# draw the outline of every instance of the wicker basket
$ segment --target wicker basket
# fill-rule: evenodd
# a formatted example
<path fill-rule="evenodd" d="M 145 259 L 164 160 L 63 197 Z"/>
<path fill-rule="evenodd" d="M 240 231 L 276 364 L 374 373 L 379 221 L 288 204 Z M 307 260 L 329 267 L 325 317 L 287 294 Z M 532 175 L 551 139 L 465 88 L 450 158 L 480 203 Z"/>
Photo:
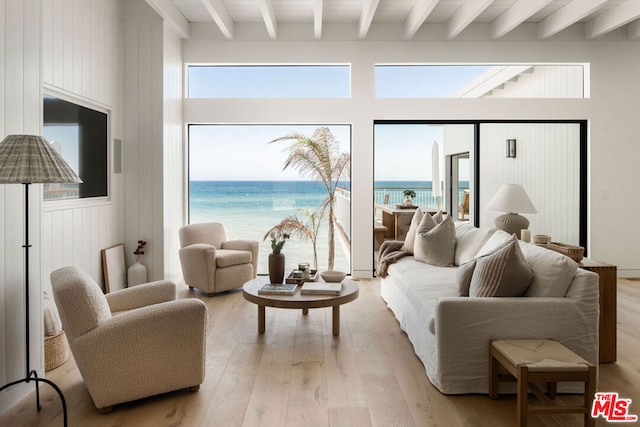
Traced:
<path fill-rule="evenodd" d="M 547 242 L 547 248 L 555 251 L 561 253 L 579 263 L 583 258 L 584 254 L 584 247 L 576 246 L 558 242 Z"/>
<path fill-rule="evenodd" d="M 45 337 L 44 348 L 45 346 L 45 371 L 48 371 L 61 365 L 69 359 L 69 346 L 64 331 L 60 331 L 58 334 L 49 337 Z"/>

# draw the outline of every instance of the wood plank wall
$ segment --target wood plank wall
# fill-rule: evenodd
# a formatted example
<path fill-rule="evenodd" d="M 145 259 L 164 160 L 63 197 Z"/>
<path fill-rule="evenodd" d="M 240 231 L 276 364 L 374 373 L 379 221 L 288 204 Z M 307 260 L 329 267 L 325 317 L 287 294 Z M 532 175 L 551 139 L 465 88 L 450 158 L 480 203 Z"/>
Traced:
<path fill-rule="evenodd" d="M 480 160 L 480 211 L 484 213 L 480 219 L 480 226 L 492 226 L 494 219 L 503 213 L 486 211 L 487 204 L 503 183 L 516 183 L 524 186 L 538 212 L 537 214 L 524 214 L 529 220 L 532 234 L 548 234 L 556 241 L 579 245 L 579 182 L 580 177 L 579 164 L 579 124 L 544 124 L 540 123 L 522 124 L 495 123 L 481 125 Z M 515 138 L 517 146 L 517 158 L 506 158 L 506 142 L 507 138 Z"/>
<path fill-rule="evenodd" d="M 43 47 L 42 67 L 45 92 L 91 107 L 108 111 L 110 115 L 110 127 L 109 150 L 113 149 L 113 138 L 122 139 L 122 72 L 124 39 L 123 35 L 122 4 L 116 0 L 103 1 L 54 0 L 43 2 Z M 110 195 L 109 199 L 43 203 L 42 262 L 41 275 L 44 289 L 50 289 L 49 275 L 52 270 L 67 265 L 74 265 L 86 271 L 99 283 L 103 283 L 100 250 L 118 243 L 128 243 L 125 249 L 132 251 L 133 242 L 124 242 L 122 196 L 122 177 L 110 172 Z"/>
<path fill-rule="evenodd" d="M 41 79 L 40 73 L 41 13 L 39 0 L 26 0 L 19 2 L 11 0 L 0 0 L 0 100 L 0 133 L 4 136 L 10 134 L 38 134 L 41 128 L 42 116 Z M 21 184 L 0 185 L 0 383 L 4 384 L 26 376 L 24 324 L 24 253 L 22 246 L 24 242 L 24 190 Z M 42 343 L 42 324 L 39 271 L 41 185 L 32 185 L 30 189 L 30 242 L 33 246 L 30 251 L 30 348 L 30 367 L 43 374 Z M 32 391 L 33 385 L 22 384 L 0 394 L 0 412 Z"/>

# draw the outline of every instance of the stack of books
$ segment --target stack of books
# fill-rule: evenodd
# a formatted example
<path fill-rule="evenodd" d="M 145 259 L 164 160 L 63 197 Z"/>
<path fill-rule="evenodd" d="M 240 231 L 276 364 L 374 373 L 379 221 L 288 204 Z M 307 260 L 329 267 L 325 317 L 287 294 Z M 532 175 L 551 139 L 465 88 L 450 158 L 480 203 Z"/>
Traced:
<path fill-rule="evenodd" d="M 336 283 L 314 282 L 307 282 L 302 285 L 301 290 L 301 294 L 306 295 L 341 295 L 342 283 Z"/>
<path fill-rule="evenodd" d="M 265 295 L 294 295 L 298 287 L 296 284 L 274 284 L 268 283 L 258 290 L 258 294 Z"/>

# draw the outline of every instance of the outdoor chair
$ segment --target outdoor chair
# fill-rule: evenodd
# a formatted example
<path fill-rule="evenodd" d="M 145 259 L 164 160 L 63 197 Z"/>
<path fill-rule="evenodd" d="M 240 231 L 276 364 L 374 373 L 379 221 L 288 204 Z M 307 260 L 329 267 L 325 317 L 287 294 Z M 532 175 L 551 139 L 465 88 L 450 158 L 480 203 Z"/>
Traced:
<path fill-rule="evenodd" d="M 470 213 L 469 212 L 469 190 L 464 190 L 462 203 L 458 207 L 461 220 L 465 220 L 465 215 Z"/>
<path fill-rule="evenodd" d="M 184 280 L 189 287 L 199 289 L 211 296 L 216 293 L 240 287 L 245 283 L 257 276 L 257 267 L 259 248 L 259 242 L 252 240 L 227 240 L 225 228 L 221 223 L 212 222 L 186 225 L 180 228 L 179 233 L 181 247 L 179 254 Z"/>

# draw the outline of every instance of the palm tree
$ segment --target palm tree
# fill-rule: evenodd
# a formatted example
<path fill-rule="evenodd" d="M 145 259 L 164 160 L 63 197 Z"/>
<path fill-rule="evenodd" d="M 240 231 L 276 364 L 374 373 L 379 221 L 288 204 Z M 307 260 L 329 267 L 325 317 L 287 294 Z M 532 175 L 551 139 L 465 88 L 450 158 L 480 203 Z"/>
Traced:
<path fill-rule="evenodd" d="M 304 222 L 296 216 L 290 216 L 284 219 L 278 224 L 269 229 L 265 235 L 265 239 L 272 231 L 281 234 L 286 233 L 303 240 L 309 239 L 312 243 L 313 247 L 314 264 L 314 268 L 318 270 L 317 245 L 317 239 L 322 217 L 325 210 L 322 204 L 315 211 L 305 208 L 298 209 L 304 216 L 308 218 L 308 222 Z"/>
<path fill-rule="evenodd" d="M 297 170 L 302 177 L 306 177 L 323 182 L 327 192 L 327 198 L 322 205 L 323 209 L 329 208 L 328 227 L 329 252 L 328 257 L 328 269 L 332 271 L 334 264 L 335 250 L 334 212 L 336 189 L 340 180 L 348 177 L 350 172 L 350 154 L 340 151 L 339 144 L 327 127 L 320 127 L 314 131 L 313 135 L 309 137 L 299 133 L 295 133 L 278 138 L 269 142 L 292 141 L 286 149 L 289 153 L 284 165 L 283 170 L 291 167 Z"/>

